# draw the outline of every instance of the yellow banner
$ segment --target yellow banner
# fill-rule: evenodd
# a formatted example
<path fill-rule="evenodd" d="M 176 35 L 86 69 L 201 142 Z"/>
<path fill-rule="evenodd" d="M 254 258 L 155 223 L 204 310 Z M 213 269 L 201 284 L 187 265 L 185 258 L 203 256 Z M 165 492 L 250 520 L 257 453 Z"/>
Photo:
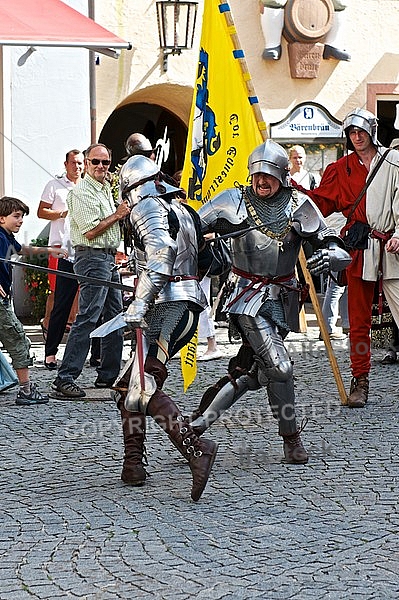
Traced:
<path fill-rule="evenodd" d="M 247 161 L 252 150 L 263 141 L 261 129 L 265 129 L 265 124 L 257 121 L 253 107 L 257 100 L 256 96 L 249 96 L 248 89 L 249 74 L 247 70 L 243 71 L 244 57 L 242 50 L 236 48 L 233 39 L 237 41 L 235 30 L 226 20 L 227 13 L 231 17 L 228 4 L 217 0 L 205 0 L 198 68 L 190 119 L 185 159 L 181 184 L 187 191 L 190 203 L 197 209 L 218 193 L 233 186 L 235 182 L 245 184 L 248 176 Z"/>
<path fill-rule="evenodd" d="M 249 94 L 249 85 L 250 77 L 244 59 L 244 53 L 238 46 L 238 40 L 232 19 L 228 3 L 217 0 L 205 0 L 198 67 L 195 85 L 181 185 L 187 192 L 188 201 L 196 210 L 218 193 L 228 188 L 234 187 L 235 183 L 246 184 L 248 175 L 247 162 L 252 150 L 264 140 L 261 131 L 266 129 L 265 123 L 255 117 L 254 105 L 258 102 L 256 97 Z M 180 352 L 185 391 L 194 380 L 196 375 L 196 338 Z"/>

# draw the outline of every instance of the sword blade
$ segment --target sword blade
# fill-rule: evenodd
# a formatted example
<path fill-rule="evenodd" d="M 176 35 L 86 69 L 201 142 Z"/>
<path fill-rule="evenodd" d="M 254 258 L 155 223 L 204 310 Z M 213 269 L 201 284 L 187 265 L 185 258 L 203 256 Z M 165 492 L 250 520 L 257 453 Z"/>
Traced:
<path fill-rule="evenodd" d="M 218 239 L 227 239 L 237 237 L 253 230 L 259 229 L 264 224 L 259 224 L 261 225 L 257 225 L 249 227 L 229 233 L 225 234 L 217 234 L 217 236 L 218 237 L 205 239 L 205 243 L 211 244 L 217 242 Z"/>
<path fill-rule="evenodd" d="M 124 313 L 121 313 L 113 318 L 106 322 L 102 324 L 90 333 L 90 338 L 101 338 L 106 336 L 116 330 L 126 327 L 126 323 L 124 319 Z"/>

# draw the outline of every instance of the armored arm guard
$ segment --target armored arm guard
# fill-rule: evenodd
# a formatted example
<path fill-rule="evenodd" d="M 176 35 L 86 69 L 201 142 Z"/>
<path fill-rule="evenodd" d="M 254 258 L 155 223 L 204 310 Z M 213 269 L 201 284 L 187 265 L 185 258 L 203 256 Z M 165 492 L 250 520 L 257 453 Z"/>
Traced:
<path fill-rule="evenodd" d="M 139 277 L 135 293 L 135 299 L 129 306 L 125 314 L 125 321 L 133 327 L 146 327 L 144 318 L 150 304 L 169 280 L 172 273 L 177 251 L 177 244 L 170 234 L 168 219 L 168 207 L 165 202 L 154 197 L 150 197 L 136 204 L 131 213 L 131 219 L 136 239 L 144 252 L 146 263 Z"/>
<path fill-rule="evenodd" d="M 147 324 L 145 320 L 145 316 L 148 310 L 150 304 L 165 284 L 168 279 L 164 275 L 144 270 L 140 275 L 135 292 L 135 298 L 128 307 L 124 317 L 126 322 L 133 328 L 139 327 L 146 328 Z"/>
<path fill-rule="evenodd" d="M 341 238 L 336 234 L 335 230 L 327 226 L 320 211 L 312 201 L 304 194 L 298 193 L 298 205 L 293 215 L 293 227 L 301 237 L 308 239 L 316 250 L 307 262 L 308 269 L 313 276 L 328 271 L 340 271 L 346 268 L 351 262 L 351 257 L 345 249 L 345 246 Z"/>

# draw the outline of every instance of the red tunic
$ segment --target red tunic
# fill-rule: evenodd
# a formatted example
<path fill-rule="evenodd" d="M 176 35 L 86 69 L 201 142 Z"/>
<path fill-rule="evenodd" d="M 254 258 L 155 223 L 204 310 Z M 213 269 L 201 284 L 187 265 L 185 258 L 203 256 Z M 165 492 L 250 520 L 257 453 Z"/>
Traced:
<path fill-rule="evenodd" d="M 319 186 L 313 190 L 304 190 L 307 195 L 312 199 L 319 208 L 324 216 L 326 217 L 335 212 L 340 212 L 347 217 L 351 210 L 354 203 L 365 184 L 368 173 L 367 169 L 360 161 L 356 153 L 352 153 L 327 166 Z M 362 250 L 351 251 L 352 262 L 348 269 L 353 276 L 361 277 L 362 271 Z M 355 221 L 360 221 L 367 224 L 365 194 L 355 210 L 351 218 L 351 223 Z M 345 225 L 343 232 L 347 227 Z"/>
<path fill-rule="evenodd" d="M 350 326 L 350 352 L 352 373 L 355 378 L 369 373 L 371 364 L 370 334 L 372 306 L 375 282 L 361 280 L 363 267 L 363 250 L 357 250 L 351 251 L 352 263 L 347 269 L 348 289 L 348 303 Z M 326 217 L 335 212 L 341 212 L 344 216 L 348 216 L 365 183 L 368 172 L 366 168 L 360 161 L 356 153 L 352 153 L 327 166 L 319 186 L 313 190 L 301 190 L 311 197 L 322 213 Z M 366 193 L 352 214 L 350 222 L 359 221 L 367 223 L 366 210 Z M 344 225 L 343 232 L 349 226 Z"/>

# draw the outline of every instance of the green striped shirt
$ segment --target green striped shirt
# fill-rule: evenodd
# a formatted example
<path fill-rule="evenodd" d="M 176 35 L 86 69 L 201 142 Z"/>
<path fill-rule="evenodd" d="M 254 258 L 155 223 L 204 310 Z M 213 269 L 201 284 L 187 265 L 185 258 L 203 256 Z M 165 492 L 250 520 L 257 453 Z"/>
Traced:
<path fill-rule="evenodd" d="M 71 240 L 73 246 L 82 245 L 98 248 L 116 248 L 120 245 L 121 236 L 119 223 L 117 222 L 112 225 L 100 235 L 92 240 L 87 239 L 84 234 L 93 229 L 105 218 L 115 213 L 115 207 L 111 192 L 110 184 L 106 182 L 103 184 L 86 174 L 69 193 L 67 197 L 68 213 L 70 220 Z"/>

